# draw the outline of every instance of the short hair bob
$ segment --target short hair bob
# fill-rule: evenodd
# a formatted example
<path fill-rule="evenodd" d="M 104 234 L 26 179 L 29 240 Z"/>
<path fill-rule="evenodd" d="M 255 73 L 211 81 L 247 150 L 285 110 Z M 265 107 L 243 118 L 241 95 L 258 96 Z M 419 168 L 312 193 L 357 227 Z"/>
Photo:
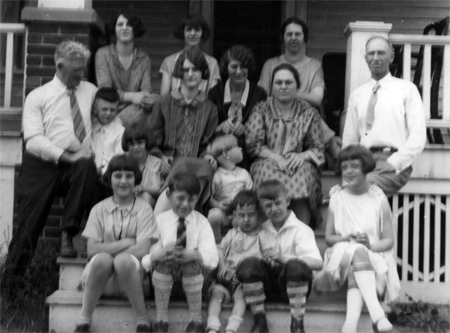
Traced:
<path fill-rule="evenodd" d="M 307 43 L 308 41 L 309 34 L 308 27 L 304 21 L 296 17 L 291 17 L 287 18 L 283 23 L 280 30 L 280 37 L 282 42 L 284 42 L 284 36 L 286 29 L 288 25 L 293 23 L 301 26 L 302 28 L 303 33 L 304 37 L 304 42 Z"/>
<path fill-rule="evenodd" d="M 223 152 L 228 150 L 234 147 L 238 146 L 238 141 L 236 137 L 234 135 L 230 134 L 225 134 L 223 135 L 218 136 L 208 145 L 207 150 L 208 154 L 212 155 L 215 159 L 216 158 L 222 154 Z"/>
<path fill-rule="evenodd" d="M 117 154 L 112 157 L 109 163 L 106 171 L 103 176 L 103 181 L 107 184 L 111 186 L 111 181 L 112 173 L 116 171 L 133 171 L 135 178 L 135 185 L 139 185 L 142 180 L 142 173 L 140 170 L 139 165 L 136 159 L 132 155 L 128 154 Z"/>
<path fill-rule="evenodd" d="M 201 191 L 201 186 L 200 181 L 197 176 L 193 173 L 184 171 L 180 171 L 173 176 L 169 181 L 168 187 L 171 195 L 176 191 L 185 191 L 189 196 L 199 195 Z"/>
<path fill-rule="evenodd" d="M 115 29 L 116 24 L 118 19 L 121 15 L 127 19 L 130 26 L 132 27 L 134 36 L 136 38 L 143 36 L 147 30 L 144 26 L 139 16 L 131 9 L 122 9 L 117 12 L 114 15 L 111 19 L 108 27 L 108 31 L 110 36 L 116 36 Z"/>
<path fill-rule="evenodd" d="M 201 40 L 205 41 L 209 39 L 210 35 L 210 28 L 204 17 L 199 14 L 191 14 L 183 19 L 181 23 L 174 29 L 174 36 L 179 39 L 183 40 L 185 39 L 184 32 L 186 27 L 190 27 L 196 29 L 200 27 L 202 29 L 202 33 Z"/>
<path fill-rule="evenodd" d="M 350 145 L 340 151 L 337 157 L 336 169 L 336 173 L 341 176 L 342 170 L 341 166 L 343 161 L 358 160 L 362 161 L 361 162 L 363 174 L 367 174 L 375 169 L 376 163 L 373 157 L 371 152 L 365 147 L 361 145 Z"/>
<path fill-rule="evenodd" d="M 247 190 L 245 189 L 240 191 L 239 191 L 237 195 L 234 198 L 230 205 L 229 209 L 231 212 L 236 210 L 238 205 L 241 207 L 253 205 L 255 205 L 257 210 L 258 214 L 260 213 L 259 208 L 258 202 L 258 198 L 255 192 L 251 190 Z"/>
<path fill-rule="evenodd" d="M 118 103 L 120 99 L 119 94 L 116 89 L 115 89 L 111 87 L 101 87 L 96 92 L 94 100 L 101 99 L 105 100 L 111 103 Z"/>
<path fill-rule="evenodd" d="M 250 48 L 240 45 L 235 45 L 226 51 L 223 55 L 220 62 L 220 73 L 221 77 L 225 80 L 228 76 L 228 66 L 231 60 L 235 60 L 240 62 L 242 67 L 248 69 L 250 75 L 252 75 L 256 68 L 255 59 L 253 53 Z"/>
<path fill-rule="evenodd" d="M 271 80 L 270 88 L 272 92 L 272 90 L 275 74 L 279 71 L 283 70 L 287 70 L 291 72 L 293 74 L 295 82 L 296 82 L 297 88 L 298 90 L 300 87 L 300 78 L 298 72 L 293 65 L 292 65 L 288 63 L 283 63 L 274 68 L 274 69 L 272 73 Z"/>
<path fill-rule="evenodd" d="M 201 71 L 203 80 L 209 80 L 209 69 L 208 64 L 203 52 L 197 48 L 191 47 L 186 50 L 182 51 L 177 60 L 174 67 L 173 76 L 182 80 L 183 78 L 183 64 L 186 59 L 190 61 L 197 69 Z"/>
<path fill-rule="evenodd" d="M 121 143 L 123 151 L 128 152 L 129 150 L 129 144 L 134 141 L 141 140 L 145 140 L 145 145 L 147 152 L 151 149 L 156 146 L 156 139 L 151 131 L 145 128 L 143 124 L 135 122 L 130 126 L 126 128 L 123 134 Z"/>
<path fill-rule="evenodd" d="M 65 40 L 57 45 L 54 56 L 55 64 L 57 66 L 63 61 L 65 60 L 70 62 L 79 59 L 84 59 L 86 63 L 92 54 L 87 47 L 81 43 L 73 40 Z"/>
<path fill-rule="evenodd" d="M 263 181 L 260 185 L 257 190 L 257 194 L 258 200 L 265 199 L 271 200 L 275 200 L 281 196 L 282 195 L 283 195 L 287 196 L 287 192 L 288 192 L 285 186 L 281 181 L 275 179 L 271 179 L 269 180 Z"/>

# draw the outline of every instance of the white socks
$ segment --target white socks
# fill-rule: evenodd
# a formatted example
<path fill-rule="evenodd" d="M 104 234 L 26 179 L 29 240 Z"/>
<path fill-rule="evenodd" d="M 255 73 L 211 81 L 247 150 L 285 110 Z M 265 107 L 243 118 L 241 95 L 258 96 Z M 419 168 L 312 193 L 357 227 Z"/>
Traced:
<path fill-rule="evenodd" d="M 345 322 L 342 328 L 342 333 L 357 333 L 357 327 L 362 309 L 363 305 L 363 298 L 359 289 L 357 288 L 352 288 L 347 290 L 347 306 L 346 317 Z"/>

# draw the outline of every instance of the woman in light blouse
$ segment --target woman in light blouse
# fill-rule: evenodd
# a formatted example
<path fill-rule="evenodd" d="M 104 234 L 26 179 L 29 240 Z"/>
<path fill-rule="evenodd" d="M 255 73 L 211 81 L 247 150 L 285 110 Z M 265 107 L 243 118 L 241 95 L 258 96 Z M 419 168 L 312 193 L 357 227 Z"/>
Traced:
<path fill-rule="evenodd" d="M 129 10 L 120 10 L 112 19 L 109 26 L 110 35 L 115 35 L 115 42 L 101 48 L 97 51 L 95 59 L 95 68 L 98 87 L 110 86 L 118 90 L 120 96 L 119 117 L 126 128 L 134 122 L 139 122 L 146 119 L 159 95 L 152 94 L 151 79 L 151 61 L 149 56 L 140 48 L 135 45 L 135 38 L 140 37 L 146 32 L 141 20 L 138 16 Z"/>

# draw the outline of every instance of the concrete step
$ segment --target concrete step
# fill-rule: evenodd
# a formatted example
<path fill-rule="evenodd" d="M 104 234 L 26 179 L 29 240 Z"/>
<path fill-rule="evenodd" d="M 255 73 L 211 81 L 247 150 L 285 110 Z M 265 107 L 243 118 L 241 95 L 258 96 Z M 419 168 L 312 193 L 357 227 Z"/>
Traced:
<path fill-rule="evenodd" d="M 345 319 L 345 299 L 331 299 L 326 295 L 319 295 L 315 293 L 309 297 L 306 307 L 306 313 L 304 322 L 306 332 L 310 333 L 317 332 L 340 332 Z M 135 332 L 135 325 L 133 312 L 128 300 L 106 299 L 101 299 L 94 312 L 92 332 Z M 72 332 L 81 310 L 83 292 L 73 291 L 63 291 L 59 290 L 46 299 L 49 306 L 49 331 L 61 333 Z M 290 319 L 289 304 L 275 303 L 266 303 L 266 311 L 270 332 L 290 332 Z M 170 332 L 184 332 L 188 321 L 188 312 L 187 303 L 183 301 L 173 301 L 170 305 L 169 315 L 170 327 Z M 359 323 L 358 332 L 373 332 L 370 317 L 364 309 Z M 253 324 L 253 319 L 249 310 L 247 310 L 242 324 L 238 332 L 249 332 Z M 224 304 L 220 319 L 224 328 L 231 314 L 232 304 Z M 154 301 L 147 301 L 146 303 L 151 321 L 155 320 L 156 313 Z M 203 302 L 203 318 L 206 323 L 207 316 L 207 303 Z"/>

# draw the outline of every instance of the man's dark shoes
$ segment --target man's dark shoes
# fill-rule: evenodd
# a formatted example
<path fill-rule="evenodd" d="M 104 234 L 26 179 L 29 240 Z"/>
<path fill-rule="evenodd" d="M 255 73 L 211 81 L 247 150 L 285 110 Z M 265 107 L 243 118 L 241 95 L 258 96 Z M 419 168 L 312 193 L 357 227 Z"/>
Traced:
<path fill-rule="evenodd" d="M 251 333 L 268 333 L 269 331 L 266 316 L 264 312 L 259 312 L 254 315 L 254 325 L 251 330 Z"/>
<path fill-rule="evenodd" d="M 168 332 L 169 324 L 168 322 L 162 321 L 157 321 L 153 326 L 153 333 L 166 333 Z"/>
<path fill-rule="evenodd" d="M 90 333 L 91 331 L 91 325 L 87 323 L 82 323 L 84 324 L 77 324 L 73 332 L 76 333 Z"/>
<path fill-rule="evenodd" d="M 303 321 L 303 317 L 302 319 L 298 319 L 292 316 L 291 317 L 291 325 L 290 327 L 291 333 L 305 333 Z"/>
<path fill-rule="evenodd" d="M 143 323 L 136 325 L 136 333 L 152 333 L 151 325 L 149 324 Z"/>
<path fill-rule="evenodd" d="M 61 242 L 60 255 L 62 257 L 68 257 L 73 258 L 77 257 L 77 252 L 72 242 L 72 235 L 71 235 L 66 231 L 68 230 L 64 230 L 61 232 L 60 241 Z"/>
<path fill-rule="evenodd" d="M 201 333 L 205 332 L 205 327 L 203 324 L 203 322 L 197 321 L 190 321 L 186 329 L 186 333 Z"/>

